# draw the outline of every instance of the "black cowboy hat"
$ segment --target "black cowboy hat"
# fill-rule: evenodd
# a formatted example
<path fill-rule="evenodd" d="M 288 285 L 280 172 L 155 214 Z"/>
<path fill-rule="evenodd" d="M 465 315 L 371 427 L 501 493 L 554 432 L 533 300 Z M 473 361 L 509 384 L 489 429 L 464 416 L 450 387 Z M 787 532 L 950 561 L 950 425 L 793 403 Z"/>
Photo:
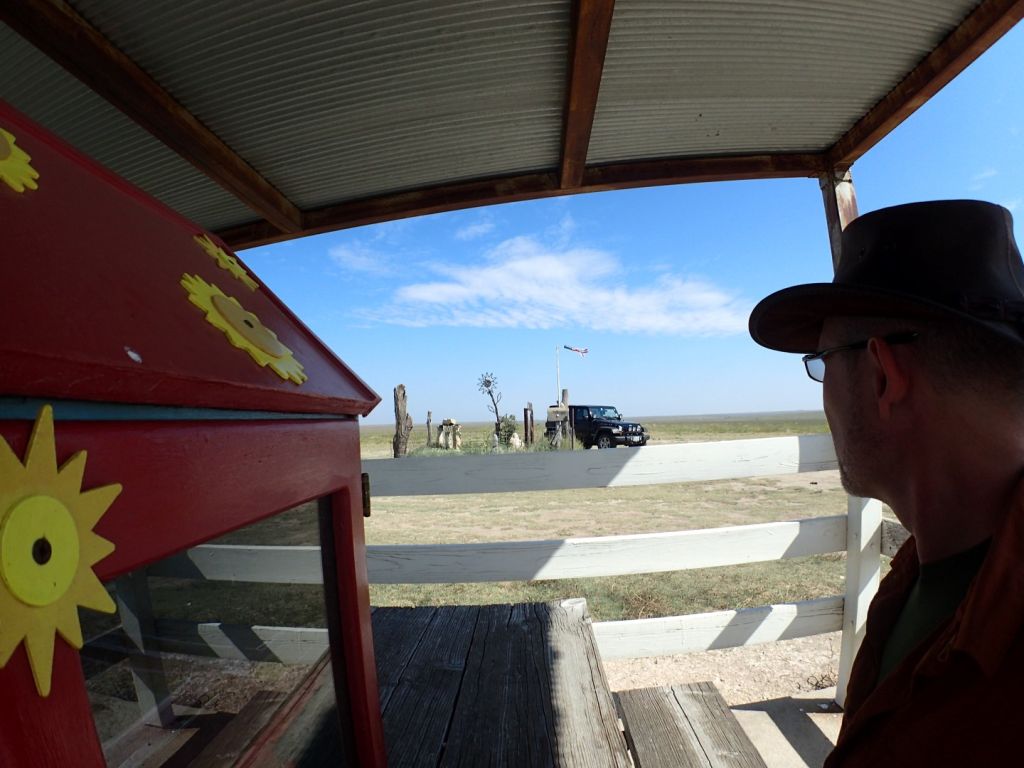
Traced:
<path fill-rule="evenodd" d="M 859 316 L 913 318 L 946 317 L 980 325 L 1024 346 L 1024 264 L 1014 238 L 1011 213 L 1001 206 L 981 201 L 956 200 L 913 203 L 870 212 L 852 221 L 842 233 L 841 257 L 833 282 L 800 285 L 778 291 L 761 300 L 751 313 L 748 330 L 756 343 L 780 351 L 807 353 L 815 352 L 824 318 L 836 316 Z"/>

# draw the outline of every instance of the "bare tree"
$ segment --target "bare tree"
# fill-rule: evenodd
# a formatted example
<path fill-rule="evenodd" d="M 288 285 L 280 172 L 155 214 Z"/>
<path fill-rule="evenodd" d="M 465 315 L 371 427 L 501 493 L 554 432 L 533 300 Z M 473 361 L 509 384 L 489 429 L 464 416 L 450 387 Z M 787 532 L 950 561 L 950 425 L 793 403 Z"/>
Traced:
<path fill-rule="evenodd" d="M 492 403 L 487 409 L 495 415 L 495 434 L 500 434 L 501 416 L 498 406 L 502 398 L 502 394 L 497 389 L 498 382 L 494 374 L 489 372 L 485 372 L 479 377 L 478 384 L 479 391 L 489 397 Z"/>

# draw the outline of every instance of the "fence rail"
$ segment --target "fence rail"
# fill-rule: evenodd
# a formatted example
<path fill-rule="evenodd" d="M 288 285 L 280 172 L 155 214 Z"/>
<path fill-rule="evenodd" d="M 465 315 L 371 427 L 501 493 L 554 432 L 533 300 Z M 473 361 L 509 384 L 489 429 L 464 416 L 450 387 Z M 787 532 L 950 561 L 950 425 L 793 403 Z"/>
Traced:
<path fill-rule="evenodd" d="M 599 622 L 592 625 L 602 659 L 616 659 L 677 654 L 758 644 L 836 631 L 842 628 L 844 600 L 841 595 L 800 602 L 662 618 Z M 322 628 L 265 626 L 158 619 L 155 623 L 156 633 L 147 639 L 150 648 L 162 652 L 231 659 L 298 664 L 312 664 L 328 646 L 327 630 Z M 113 630 L 89 643 L 94 650 L 112 653 L 131 654 L 133 650 L 120 630 Z"/>
<path fill-rule="evenodd" d="M 667 655 L 752 645 L 837 631 L 843 627 L 844 599 L 841 595 L 800 602 L 763 606 L 754 608 L 661 618 L 600 622 L 592 625 L 602 658 L 611 659 Z"/>
<path fill-rule="evenodd" d="M 835 454 L 830 434 L 651 446 L 598 451 L 548 452 L 528 452 L 515 454 L 438 457 L 405 457 L 400 460 L 378 459 L 363 461 L 363 468 L 370 476 L 372 493 L 377 496 L 446 495 L 472 493 L 517 492 L 646 485 L 742 478 L 816 471 L 836 468 Z"/>
<path fill-rule="evenodd" d="M 846 515 L 801 520 L 678 532 L 548 540 L 442 545 L 374 545 L 367 547 L 367 563 L 370 582 L 384 584 L 439 583 L 461 583 L 544 580 L 626 575 L 696 569 L 768 561 L 846 551 Z M 151 566 L 149 573 L 153 576 L 266 583 L 319 584 L 322 579 L 319 546 L 251 546 L 203 545 Z"/>

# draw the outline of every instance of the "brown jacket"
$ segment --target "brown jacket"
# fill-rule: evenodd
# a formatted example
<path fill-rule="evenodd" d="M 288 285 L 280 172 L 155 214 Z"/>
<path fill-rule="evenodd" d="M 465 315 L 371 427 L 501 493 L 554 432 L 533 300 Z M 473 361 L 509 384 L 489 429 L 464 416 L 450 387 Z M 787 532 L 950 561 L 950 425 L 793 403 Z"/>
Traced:
<path fill-rule="evenodd" d="M 883 648 L 919 572 L 914 539 L 908 540 L 894 557 L 890 574 L 883 581 L 869 610 L 865 637 L 852 669 L 843 721 L 836 748 L 825 761 L 825 768 L 850 768 L 891 766 L 1024 766 L 1024 490 L 1019 490 L 1016 503 L 992 543 L 983 565 L 953 617 L 918 646 L 876 688 Z"/>

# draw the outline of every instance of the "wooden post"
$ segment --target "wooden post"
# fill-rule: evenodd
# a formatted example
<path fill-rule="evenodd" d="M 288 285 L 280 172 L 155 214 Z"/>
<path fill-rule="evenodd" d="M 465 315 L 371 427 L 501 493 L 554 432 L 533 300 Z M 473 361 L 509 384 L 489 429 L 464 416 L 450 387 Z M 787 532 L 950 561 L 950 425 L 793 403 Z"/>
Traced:
<path fill-rule="evenodd" d="M 139 706 L 143 719 L 147 724 L 168 727 L 175 721 L 170 694 L 159 650 L 154 647 L 156 634 L 149 589 L 145 568 L 120 577 L 115 583 L 117 604 L 123 630 L 133 648 L 129 657 L 129 663 Z"/>
<path fill-rule="evenodd" d="M 574 421 L 571 409 L 569 409 L 566 422 L 566 426 L 568 431 L 569 443 L 570 450 L 574 450 L 575 446 L 575 438 Z M 569 389 L 562 389 L 561 394 L 561 402 L 567 409 L 569 405 Z"/>
<path fill-rule="evenodd" d="M 406 389 L 403 384 L 399 384 L 394 390 L 395 432 L 393 440 L 393 456 L 397 458 L 407 455 L 409 437 L 412 430 L 412 420 L 407 411 L 407 402 Z"/>
<path fill-rule="evenodd" d="M 868 608 L 877 591 L 880 578 L 881 556 L 881 516 L 882 504 L 878 500 L 852 497 L 848 498 L 847 527 L 846 590 L 844 606 L 844 616 L 836 696 L 836 701 L 841 707 L 845 702 L 851 669 L 864 634 Z"/>
<path fill-rule="evenodd" d="M 846 591 L 844 607 L 844 618 L 836 696 L 837 703 L 841 706 L 845 703 L 850 673 L 864 633 L 867 611 L 877 591 L 880 578 L 881 536 L 881 501 L 852 497 L 848 498 Z M 859 215 L 854 186 L 849 170 L 832 169 L 819 177 L 828 230 L 834 271 L 840 263 L 842 233 L 846 226 Z"/>
<path fill-rule="evenodd" d="M 426 447 L 428 448 L 432 447 L 432 411 L 428 410 L 426 420 Z"/>
<path fill-rule="evenodd" d="M 841 255 L 841 235 L 846 226 L 859 215 L 855 190 L 849 170 L 839 171 L 834 169 L 820 175 L 819 179 L 826 216 L 834 271 L 838 266 Z"/>

